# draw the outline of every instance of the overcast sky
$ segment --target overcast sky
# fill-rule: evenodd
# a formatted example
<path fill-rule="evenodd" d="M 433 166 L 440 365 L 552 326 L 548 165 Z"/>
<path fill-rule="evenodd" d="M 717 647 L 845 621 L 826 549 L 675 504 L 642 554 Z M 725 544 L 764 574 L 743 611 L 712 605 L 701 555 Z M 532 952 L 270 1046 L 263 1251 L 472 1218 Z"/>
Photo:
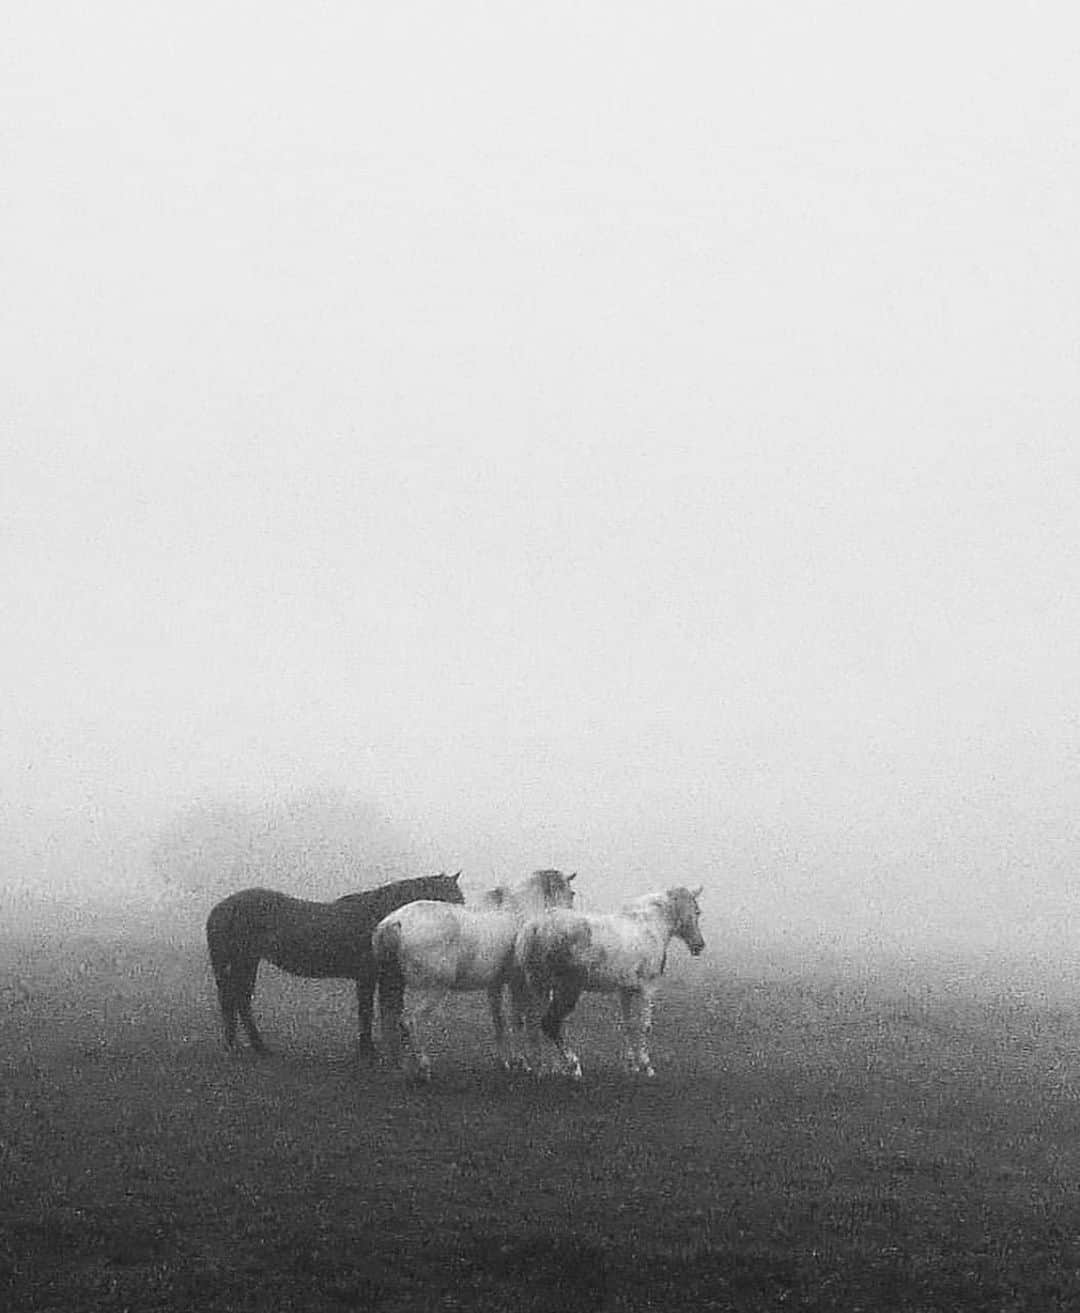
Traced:
<path fill-rule="evenodd" d="M 341 787 L 376 803 L 409 832 L 423 861 L 497 878 L 551 863 L 579 869 L 599 897 L 704 880 L 715 917 L 794 915 L 1009 921 L 1067 917 L 1080 856 L 1080 66 L 1061 6 L 756 4 L 56 4 L 15 2 L 5 12 L 0 58 L 4 291 L 0 302 L 3 704 L 0 732 L 0 826 L 31 882 L 50 835 L 147 833 L 191 799 Z"/>

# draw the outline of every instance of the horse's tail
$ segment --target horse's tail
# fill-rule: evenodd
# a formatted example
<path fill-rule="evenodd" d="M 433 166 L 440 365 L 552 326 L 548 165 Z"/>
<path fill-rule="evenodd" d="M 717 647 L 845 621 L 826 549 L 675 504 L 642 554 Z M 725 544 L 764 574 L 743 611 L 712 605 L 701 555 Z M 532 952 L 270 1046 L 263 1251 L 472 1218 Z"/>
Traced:
<path fill-rule="evenodd" d="M 530 990 L 538 996 L 547 996 L 565 981 L 571 980 L 581 973 L 582 965 L 581 956 L 591 944 L 591 930 L 587 923 L 552 926 L 550 916 L 539 918 L 525 926 L 519 935 L 516 954 L 521 971 Z"/>
<path fill-rule="evenodd" d="M 400 1016 L 404 1003 L 405 980 L 401 957 L 401 930 L 400 921 L 387 919 L 378 925 L 372 935 L 372 949 L 375 962 L 380 1013 Z"/>
<path fill-rule="evenodd" d="M 544 942 L 541 925 L 535 922 L 527 924 L 519 934 L 516 949 L 516 955 L 527 989 L 536 997 L 545 997 L 550 993 L 552 982 L 552 973 L 548 950 Z"/>
<path fill-rule="evenodd" d="M 212 907 L 206 922 L 206 934 L 209 957 L 215 979 L 222 1015 L 228 1032 L 233 1007 L 231 993 L 233 965 L 233 953 L 235 908 L 228 899 Z"/>

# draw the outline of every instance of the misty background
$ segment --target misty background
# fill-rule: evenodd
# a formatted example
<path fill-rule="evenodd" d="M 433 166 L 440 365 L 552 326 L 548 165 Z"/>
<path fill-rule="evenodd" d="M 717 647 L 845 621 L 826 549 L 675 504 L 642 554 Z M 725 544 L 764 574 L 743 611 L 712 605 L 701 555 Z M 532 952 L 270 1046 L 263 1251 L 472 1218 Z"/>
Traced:
<path fill-rule="evenodd" d="M 56 917 L 103 904 L 131 915 L 177 898 L 196 926 L 218 892 L 258 882 L 323 898 L 400 875 L 463 868 L 473 890 L 550 865 L 578 871 L 583 904 L 598 907 L 670 883 L 704 884 L 705 931 L 717 956 L 727 933 L 1072 950 L 1080 837 L 1080 554 L 1076 545 L 1080 481 L 1080 70 L 1059 7 L 691 5 L 167 5 L 14 4 L 0 51 L 3 240 L 0 591 L 4 679 L 0 734 L 0 904 L 14 917 Z"/>

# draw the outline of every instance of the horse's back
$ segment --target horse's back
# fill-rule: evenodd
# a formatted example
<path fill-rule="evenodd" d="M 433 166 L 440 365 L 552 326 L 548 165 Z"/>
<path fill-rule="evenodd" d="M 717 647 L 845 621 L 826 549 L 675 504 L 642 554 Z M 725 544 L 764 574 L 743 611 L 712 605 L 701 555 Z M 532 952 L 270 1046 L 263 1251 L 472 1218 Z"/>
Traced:
<path fill-rule="evenodd" d="M 275 921 L 291 908 L 299 910 L 305 907 L 316 906 L 277 891 L 259 887 L 253 887 L 232 893 L 213 906 L 208 914 L 206 926 L 208 938 L 240 934 L 248 935 L 253 931 Z"/>
<path fill-rule="evenodd" d="M 215 905 L 207 918 L 207 938 L 212 960 L 256 961 L 264 958 L 290 973 L 311 978 L 354 977 L 370 962 L 369 926 L 354 908 L 297 898 L 279 891 L 256 887 L 238 891 Z"/>
<path fill-rule="evenodd" d="M 406 905 L 385 917 L 372 936 L 379 964 L 391 957 L 408 984 L 466 990 L 485 987 L 505 971 L 512 956 L 516 925 L 512 918 L 491 910 L 474 910 L 463 906 L 427 901 L 417 901 Z"/>
<path fill-rule="evenodd" d="M 211 908 L 206 921 L 206 935 L 211 946 L 235 934 L 238 924 L 249 920 L 254 909 L 265 907 L 274 896 L 274 891 L 258 888 L 252 888 L 234 892 L 219 901 Z"/>
<path fill-rule="evenodd" d="M 209 913 L 208 921 L 221 922 L 239 913 L 250 915 L 263 914 L 292 905 L 301 906 L 312 905 L 279 891 L 261 887 L 251 887 L 231 893 L 214 905 Z"/>
<path fill-rule="evenodd" d="M 663 949 L 635 918 L 619 913 L 589 914 L 558 909 L 529 923 L 518 940 L 518 953 L 527 972 L 537 983 L 570 976 L 589 992 L 604 992 L 639 987 L 642 981 L 660 974 L 663 962 Z"/>

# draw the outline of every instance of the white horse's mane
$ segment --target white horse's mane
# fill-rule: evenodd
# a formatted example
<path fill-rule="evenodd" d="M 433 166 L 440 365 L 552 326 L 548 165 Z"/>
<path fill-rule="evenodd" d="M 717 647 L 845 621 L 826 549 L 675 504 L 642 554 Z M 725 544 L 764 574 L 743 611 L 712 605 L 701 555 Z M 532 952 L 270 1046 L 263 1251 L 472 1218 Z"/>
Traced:
<path fill-rule="evenodd" d="M 646 913 L 654 909 L 666 911 L 670 905 L 669 891 L 664 890 L 640 895 L 624 904 L 621 910 L 625 913 L 631 914 L 638 913 Z"/>
<path fill-rule="evenodd" d="M 549 877 L 556 876 L 564 882 L 568 882 L 559 870 L 552 869 L 542 869 L 533 872 L 528 876 L 513 884 L 504 883 L 483 891 L 475 896 L 475 901 L 470 904 L 474 910 L 497 911 L 511 909 L 521 898 L 537 888 L 543 888 Z"/>

